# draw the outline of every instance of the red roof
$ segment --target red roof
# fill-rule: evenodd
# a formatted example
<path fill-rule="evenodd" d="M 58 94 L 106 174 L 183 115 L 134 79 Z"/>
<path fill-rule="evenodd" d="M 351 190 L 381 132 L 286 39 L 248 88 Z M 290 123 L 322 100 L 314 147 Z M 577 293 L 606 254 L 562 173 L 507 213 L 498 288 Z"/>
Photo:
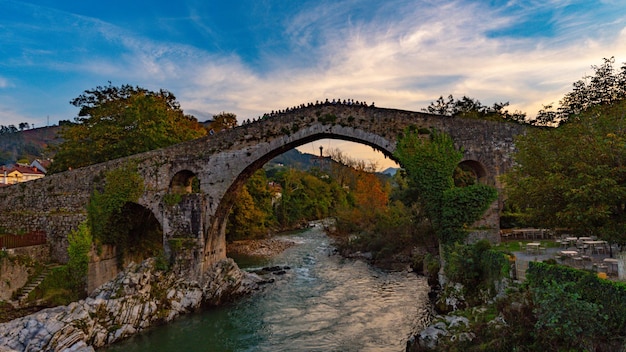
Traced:
<path fill-rule="evenodd" d="M 18 171 L 22 174 L 30 174 L 45 175 L 44 173 L 35 167 L 27 166 L 16 164 L 11 166 L 7 167 L 4 166 L 0 167 L 0 172 L 4 173 L 5 172 L 9 173 L 14 171 Z"/>

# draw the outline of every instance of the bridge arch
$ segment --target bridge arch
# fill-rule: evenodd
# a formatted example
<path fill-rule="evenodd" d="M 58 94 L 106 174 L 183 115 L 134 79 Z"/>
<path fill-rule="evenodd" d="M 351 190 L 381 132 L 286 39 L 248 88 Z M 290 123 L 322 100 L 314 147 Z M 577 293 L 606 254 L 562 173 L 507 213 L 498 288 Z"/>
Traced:
<path fill-rule="evenodd" d="M 189 194 L 193 192 L 194 182 L 198 180 L 195 172 L 185 169 L 184 169 L 174 174 L 170 182 L 169 187 L 169 192 L 173 194 Z"/>
<path fill-rule="evenodd" d="M 488 177 L 488 172 L 484 164 L 479 161 L 470 159 L 466 159 L 461 161 L 458 165 L 459 169 L 464 172 L 471 173 L 475 182 L 495 186 Z"/>
<path fill-rule="evenodd" d="M 386 147 L 376 144 L 376 136 L 367 136 L 372 138 L 364 140 L 351 136 L 325 133 L 315 133 L 304 137 L 287 142 L 283 144 L 279 143 L 279 147 L 270 150 L 261 155 L 255 160 L 251 162 L 236 176 L 228 187 L 215 212 L 214 218 L 218 221 L 212 225 L 214 228 L 219 230 L 219 237 L 224 237 L 228 216 L 234 204 L 237 195 L 245 183 L 255 172 L 261 168 L 268 162 L 274 158 L 290 150 L 305 144 L 324 139 L 338 139 L 367 145 L 371 147 L 375 150 L 394 160 L 392 153 Z M 362 135 L 367 135 L 367 132 Z"/>
<path fill-rule="evenodd" d="M 513 167 L 514 137 L 525 132 L 526 126 L 510 123 L 438 116 L 417 112 L 361 105 L 324 103 L 304 105 L 284 112 L 268 114 L 266 118 L 196 140 L 182 143 L 169 147 L 49 176 L 17 186 L 0 188 L 0 199 L 13 206 L 0 209 L 3 225 L 7 230 L 40 231 L 47 233 L 52 245 L 52 256 L 62 262 L 67 260 L 67 234 L 85 220 L 90 197 L 95 189 L 102 189 L 105 179 L 95 176 L 133 161 L 144 180 L 145 190 L 138 203 L 152 211 L 162 226 L 164 246 L 172 238 L 187 238 L 192 249 L 188 258 L 196 266 L 198 275 L 218 260 L 225 258 L 224 225 L 232 195 L 251 173 L 273 157 L 299 145 L 325 138 L 347 140 L 371 146 L 392 158 L 398 136 L 408 127 L 427 130 L 433 128 L 449 133 L 457 146 L 464 151 L 463 164 L 471 169 L 480 181 L 500 188 L 498 176 Z M 497 234 L 498 207 L 495 205 L 490 227 Z M 194 177 L 199 181 L 198 192 L 194 191 Z M 181 197 L 171 197 L 171 193 L 179 193 Z M 24 213 L 30 214 L 25 221 Z"/>
<path fill-rule="evenodd" d="M 272 140 L 265 146 L 257 146 L 257 148 L 247 148 L 245 155 L 249 161 L 244 164 L 239 171 L 231 180 L 221 198 L 217 198 L 217 206 L 205 234 L 205 253 L 215 254 L 209 251 L 216 243 L 220 243 L 225 255 L 225 237 L 226 227 L 229 213 L 234 204 L 238 192 L 252 175 L 265 164 L 275 157 L 289 150 L 308 143 L 323 139 L 338 139 L 358 143 L 369 146 L 395 161 L 393 154 L 396 147 L 396 141 L 372 132 L 351 126 L 313 124 L 292 134 L 280 136 Z M 477 160 L 466 159 L 459 163 L 460 167 L 470 170 L 477 182 L 490 184 L 494 183 L 486 166 Z M 233 164 L 229 164 L 229 168 L 233 169 Z M 498 211 L 497 204 L 493 210 Z M 205 259 L 210 262 L 210 257 Z"/>

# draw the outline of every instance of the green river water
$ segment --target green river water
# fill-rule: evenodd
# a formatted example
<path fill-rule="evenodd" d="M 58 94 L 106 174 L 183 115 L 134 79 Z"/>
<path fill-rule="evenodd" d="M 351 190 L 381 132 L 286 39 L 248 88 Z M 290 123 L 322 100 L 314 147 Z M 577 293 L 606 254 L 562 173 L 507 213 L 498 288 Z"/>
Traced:
<path fill-rule="evenodd" d="M 240 266 L 249 270 L 267 265 L 285 265 L 290 267 L 286 275 L 276 276 L 276 282 L 264 286 L 259 292 L 230 304 L 181 317 L 170 324 L 153 328 L 103 350 L 108 352 L 119 351 L 404 351 L 408 337 L 427 323 L 429 317 L 428 288 L 425 278 L 406 272 L 386 272 L 372 267 L 360 260 L 346 259 L 334 254 L 330 240 L 320 228 L 312 228 L 302 232 L 286 236 L 298 244 L 274 258 L 261 262 L 237 260 Z"/>

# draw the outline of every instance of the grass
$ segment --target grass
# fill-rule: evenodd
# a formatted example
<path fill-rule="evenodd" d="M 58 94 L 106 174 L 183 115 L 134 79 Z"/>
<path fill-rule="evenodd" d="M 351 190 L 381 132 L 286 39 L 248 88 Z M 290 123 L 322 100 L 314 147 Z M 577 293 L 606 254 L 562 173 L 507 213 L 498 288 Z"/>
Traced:
<path fill-rule="evenodd" d="M 493 245 L 493 249 L 505 252 L 518 252 L 526 250 L 525 245 L 530 242 L 540 242 L 544 248 L 556 248 L 560 246 L 560 244 L 553 240 L 530 240 L 520 239 L 518 240 L 514 240 L 504 241 L 497 245 Z"/>
<path fill-rule="evenodd" d="M 77 301 L 85 296 L 85 293 L 72 286 L 73 279 L 71 281 L 67 271 L 67 266 L 63 265 L 52 269 L 50 273 L 38 287 L 29 294 L 28 300 L 31 301 L 42 300 L 48 306 L 66 305 L 72 302 Z"/>

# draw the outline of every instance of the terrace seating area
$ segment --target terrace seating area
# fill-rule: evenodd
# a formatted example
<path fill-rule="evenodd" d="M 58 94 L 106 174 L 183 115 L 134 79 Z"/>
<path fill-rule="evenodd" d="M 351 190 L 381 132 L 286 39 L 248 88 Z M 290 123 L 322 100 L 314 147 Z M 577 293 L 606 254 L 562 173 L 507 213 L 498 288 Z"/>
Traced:
<path fill-rule="evenodd" d="M 544 261 L 553 258 L 557 263 L 581 269 L 597 272 L 600 277 L 618 279 L 618 259 L 615 258 L 621 249 L 616 245 L 611 245 L 606 241 L 591 237 L 576 237 L 566 234 L 556 237 L 550 231 L 534 229 L 525 229 L 525 231 L 511 231 L 506 235 L 501 236 L 504 246 L 508 243 L 511 248 L 515 248 L 514 253 L 516 257 L 516 267 L 519 278 L 523 279 L 529 261 Z"/>

